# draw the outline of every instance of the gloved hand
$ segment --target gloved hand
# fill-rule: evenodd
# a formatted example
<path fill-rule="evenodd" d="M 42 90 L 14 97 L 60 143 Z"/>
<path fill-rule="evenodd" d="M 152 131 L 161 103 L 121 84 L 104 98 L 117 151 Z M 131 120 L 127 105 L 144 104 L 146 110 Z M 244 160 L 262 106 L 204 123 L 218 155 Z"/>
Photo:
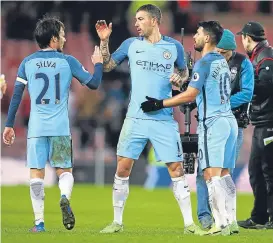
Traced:
<path fill-rule="evenodd" d="M 146 101 L 141 104 L 141 108 L 143 111 L 144 112 L 148 112 L 155 111 L 159 110 L 163 108 L 163 100 L 160 100 L 146 96 L 147 101 Z"/>

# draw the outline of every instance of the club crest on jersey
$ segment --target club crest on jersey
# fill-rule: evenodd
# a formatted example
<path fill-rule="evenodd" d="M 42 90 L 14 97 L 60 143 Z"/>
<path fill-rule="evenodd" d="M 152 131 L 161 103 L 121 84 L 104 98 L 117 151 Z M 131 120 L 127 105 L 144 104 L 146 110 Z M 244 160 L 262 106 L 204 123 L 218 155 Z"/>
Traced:
<path fill-rule="evenodd" d="M 237 67 L 232 67 L 231 70 L 231 81 L 233 81 L 234 80 L 236 76 L 238 71 L 237 72 Z"/>
<path fill-rule="evenodd" d="M 168 60 L 169 59 L 170 59 L 172 55 L 171 54 L 169 51 L 164 51 L 163 53 L 163 57 Z"/>
<path fill-rule="evenodd" d="M 194 81 L 198 81 L 199 79 L 199 75 L 196 71 L 193 75 L 192 81 L 193 80 Z"/>

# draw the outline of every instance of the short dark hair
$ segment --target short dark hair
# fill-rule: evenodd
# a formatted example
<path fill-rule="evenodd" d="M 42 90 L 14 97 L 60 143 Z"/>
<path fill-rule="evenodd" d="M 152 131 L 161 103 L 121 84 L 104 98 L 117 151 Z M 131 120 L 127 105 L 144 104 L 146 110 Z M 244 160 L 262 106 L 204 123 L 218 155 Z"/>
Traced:
<path fill-rule="evenodd" d="M 160 8 L 155 5 L 151 4 L 148 4 L 144 5 L 138 8 L 136 12 L 142 11 L 146 11 L 147 12 L 153 17 L 157 19 L 158 24 L 162 23 L 161 22 L 162 14 Z"/>
<path fill-rule="evenodd" d="M 48 47 L 52 38 L 53 37 L 57 37 L 59 40 L 59 35 L 61 28 L 65 28 L 63 23 L 57 18 L 55 17 L 45 16 L 37 22 L 36 27 L 34 32 L 34 36 L 37 43 L 41 49 Z"/>
<path fill-rule="evenodd" d="M 258 36 L 254 36 L 247 34 L 243 34 L 244 38 L 247 36 L 248 36 L 255 42 L 260 42 L 265 40 L 267 39 L 263 36 L 259 37 Z"/>
<path fill-rule="evenodd" d="M 217 45 L 220 41 L 223 34 L 224 29 L 223 28 L 218 21 L 203 21 L 198 24 L 198 27 L 203 27 L 204 30 L 210 35 L 211 39 L 211 44 Z"/>

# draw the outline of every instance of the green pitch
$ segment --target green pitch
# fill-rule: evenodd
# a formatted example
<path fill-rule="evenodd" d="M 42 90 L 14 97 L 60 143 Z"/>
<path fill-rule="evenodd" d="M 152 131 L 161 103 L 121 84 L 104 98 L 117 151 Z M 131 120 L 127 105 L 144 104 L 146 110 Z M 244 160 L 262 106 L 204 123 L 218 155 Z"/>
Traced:
<path fill-rule="evenodd" d="M 208 236 L 204 237 L 196 236 L 187 236 L 183 235 L 183 222 L 180 211 L 171 190 L 169 189 L 158 189 L 154 191 L 147 191 L 139 187 L 130 186 L 130 193 L 125 210 L 124 221 L 125 227 L 123 233 L 112 235 L 102 235 L 97 232 L 112 221 L 112 197 L 111 186 L 100 188 L 89 185 L 75 185 L 72 200 L 72 207 L 76 217 L 76 226 L 72 231 L 68 231 L 62 226 L 61 215 L 59 205 L 59 192 L 58 187 L 46 188 L 45 207 L 45 225 L 47 232 L 43 233 L 29 233 L 28 229 L 33 226 L 33 216 L 28 187 L 2 187 L 2 195 L 1 199 L 2 203 L 2 226 L 2 243 L 71 243 L 77 242 L 82 243 L 86 242 L 91 243 L 109 243 L 114 242 L 121 243 L 125 242 L 136 243 L 155 243 L 162 242 L 167 243 L 188 242 L 192 243 L 201 242 L 222 242 L 220 243 L 231 242 L 249 243 L 256 242 L 273 242 L 273 230 L 241 230 L 240 234 L 226 237 L 220 236 Z M 238 207 L 237 214 L 239 219 L 244 219 L 248 217 L 253 203 L 253 197 L 249 195 L 244 195 L 240 194 L 238 198 Z M 193 212 L 196 220 L 196 196 L 192 195 Z"/>

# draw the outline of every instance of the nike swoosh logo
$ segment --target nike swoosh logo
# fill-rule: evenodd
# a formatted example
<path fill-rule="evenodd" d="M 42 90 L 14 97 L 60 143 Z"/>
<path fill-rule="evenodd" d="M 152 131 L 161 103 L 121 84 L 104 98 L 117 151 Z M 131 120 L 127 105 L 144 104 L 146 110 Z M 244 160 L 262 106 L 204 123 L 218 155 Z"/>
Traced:
<path fill-rule="evenodd" d="M 138 51 L 137 49 L 136 53 L 141 53 L 146 51 Z"/>

